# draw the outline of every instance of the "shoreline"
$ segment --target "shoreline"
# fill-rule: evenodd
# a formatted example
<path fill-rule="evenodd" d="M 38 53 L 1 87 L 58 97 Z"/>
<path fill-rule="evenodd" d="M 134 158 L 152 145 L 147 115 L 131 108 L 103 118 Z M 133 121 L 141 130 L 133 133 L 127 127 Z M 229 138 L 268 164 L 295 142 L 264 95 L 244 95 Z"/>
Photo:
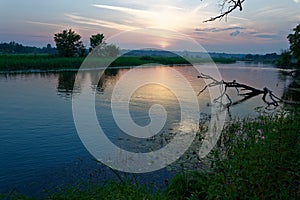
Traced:
<path fill-rule="evenodd" d="M 90 68 L 82 69 L 70 68 L 52 69 L 48 69 L 44 70 L 36 69 L 20 70 L 2 71 L 0 69 L 0 74 L 22 74 L 41 73 L 50 73 L 69 72 L 78 72 L 79 70 L 82 71 L 91 71 L 104 70 L 108 69 L 108 66 L 107 68 L 101 67 L 97 68 Z M 152 64 L 140 66 L 132 66 L 134 65 L 128 66 L 120 66 L 110 67 L 109 66 L 109 70 L 118 69 L 129 69 L 137 67 L 140 68 L 160 67 L 167 67 L 178 66 L 182 67 L 186 66 L 190 66 L 192 65 L 184 64 L 165 65 L 159 64 Z"/>
<path fill-rule="evenodd" d="M 138 67 L 139 68 L 163 67 L 180 67 L 193 66 L 190 64 L 173 64 L 165 65 L 158 63 L 154 63 L 152 64 L 147 64 L 138 66 L 138 65 L 119 66 L 109 67 L 99 67 L 82 69 L 78 68 L 68 68 L 48 69 L 35 69 L 15 70 L 1 70 L 0 68 L 0 75 L 21 74 L 25 74 L 46 73 L 54 73 L 67 72 L 71 72 L 86 71 L 86 72 L 90 71 L 105 70 L 109 68 L 109 70 L 120 69 L 130 69 Z M 251 68 L 255 69 L 258 67 L 246 67 L 248 66 L 242 67 L 230 67 L 230 65 L 235 64 L 241 62 L 241 63 L 245 63 L 245 61 L 236 61 L 235 63 L 215 63 L 218 68 L 218 64 L 226 65 L 226 70 L 228 67 L 234 69 L 247 68 Z M 290 72 L 294 70 L 292 69 L 279 68 L 275 66 L 273 66 L 271 67 L 260 68 L 260 69 L 269 70 L 275 70 L 285 72 Z M 213 62 L 208 62 L 206 63 L 193 63 L 196 64 L 202 65 L 205 64 L 209 64 Z"/>

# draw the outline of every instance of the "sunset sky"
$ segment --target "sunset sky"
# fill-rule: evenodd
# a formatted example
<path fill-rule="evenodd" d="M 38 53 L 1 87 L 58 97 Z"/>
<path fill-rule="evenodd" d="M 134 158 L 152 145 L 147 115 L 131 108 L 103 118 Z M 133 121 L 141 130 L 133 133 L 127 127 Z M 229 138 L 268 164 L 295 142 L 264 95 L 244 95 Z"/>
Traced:
<path fill-rule="evenodd" d="M 266 53 L 275 52 L 280 53 L 281 50 L 288 48 L 288 43 L 286 37 L 296 25 L 300 23 L 300 0 L 246 0 L 243 11 L 234 11 L 226 20 L 204 23 L 202 21 L 216 15 L 221 11 L 218 5 L 219 0 L 145 0 L 141 1 L 125 0 L 118 0 L 114 1 L 108 0 L 50 0 L 52 1 L 30 0 L 23 1 L 17 0 L 0 0 L 0 42 L 4 42 L 15 41 L 27 45 L 45 46 L 49 43 L 54 46 L 53 37 L 54 34 L 64 29 L 71 28 L 81 34 L 85 45 L 89 45 L 89 37 L 91 34 L 102 33 L 108 38 L 116 34 L 141 28 L 149 28 L 173 30 L 186 35 L 194 39 L 208 51 L 235 53 Z M 170 46 L 178 46 L 178 42 L 175 37 L 166 41 L 161 41 L 157 42 L 158 47 L 163 48 Z M 133 40 L 127 43 L 134 43 L 144 38 L 140 37 Z M 130 48 L 130 45 L 124 47 Z"/>

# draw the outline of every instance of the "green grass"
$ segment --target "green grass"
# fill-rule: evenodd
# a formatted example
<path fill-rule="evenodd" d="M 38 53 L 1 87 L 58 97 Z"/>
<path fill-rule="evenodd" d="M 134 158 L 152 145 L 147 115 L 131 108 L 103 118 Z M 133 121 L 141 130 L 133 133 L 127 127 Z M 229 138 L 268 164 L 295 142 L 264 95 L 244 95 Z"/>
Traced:
<path fill-rule="evenodd" d="M 83 62 L 85 58 L 79 57 L 66 58 L 62 57 L 48 55 L 38 54 L 37 55 L 31 54 L 0 54 L 0 71 L 8 71 L 31 70 L 50 70 L 73 69 L 78 69 Z M 143 56 L 139 57 L 135 56 L 123 56 L 118 58 L 110 65 L 111 67 L 124 66 L 137 66 L 146 64 L 157 63 L 165 65 L 182 64 L 189 64 L 186 60 L 180 57 L 165 57 Z M 110 58 L 99 58 L 90 59 L 90 63 L 91 67 L 107 66 L 112 59 Z M 232 59 L 216 58 L 213 60 L 218 63 L 232 63 L 236 61 Z M 210 59 L 200 58 L 189 58 L 194 63 L 201 63 L 210 62 Z"/>
<path fill-rule="evenodd" d="M 84 58 L 77 57 L 71 58 L 67 58 L 45 55 L 40 54 L 36 55 L 28 54 L 30 55 L 22 54 L 10 54 L 8 55 L 0 55 L 0 71 L 6 71 L 27 70 L 43 70 L 64 69 L 74 69 L 78 68 L 81 64 L 83 62 Z"/>
<path fill-rule="evenodd" d="M 209 172 L 194 171 L 181 174 L 174 178 L 170 186 L 167 190 L 167 193 L 170 198 L 185 199 L 189 198 L 192 199 L 300 199 L 300 158 L 299 154 L 300 150 L 300 116 L 299 112 L 290 114 L 282 113 L 274 115 L 261 115 L 256 119 L 245 119 L 241 121 L 235 121 L 227 125 L 223 132 L 218 144 L 210 155 L 210 161 L 211 167 Z"/>

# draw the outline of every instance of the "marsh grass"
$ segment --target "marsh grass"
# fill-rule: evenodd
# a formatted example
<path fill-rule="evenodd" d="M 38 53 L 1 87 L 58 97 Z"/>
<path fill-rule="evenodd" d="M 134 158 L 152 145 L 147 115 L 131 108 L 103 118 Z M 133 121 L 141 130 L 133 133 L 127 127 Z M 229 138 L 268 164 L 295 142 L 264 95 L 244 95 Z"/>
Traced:
<path fill-rule="evenodd" d="M 292 113 L 279 113 L 272 115 L 266 115 L 262 113 L 257 119 L 245 119 L 241 121 L 234 121 L 227 125 L 223 132 L 218 144 L 210 155 L 211 167 L 209 172 L 188 172 L 175 177 L 166 192 L 169 198 L 186 199 L 186 198 L 195 199 L 300 199 L 300 161 L 299 153 L 300 151 L 300 118 L 299 111 Z"/>
<path fill-rule="evenodd" d="M 78 68 L 81 64 L 83 62 L 84 58 L 79 57 L 67 58 L 44 54 L 9 54 L 7 55 L 0 55 L 0 71 L 6 71 L 27 70 L 42 70 L 63 69 L 71 69 Z"/>
<path fill-rule="evenodd" d="M 6 71 L 35 70 L 50 70 L 73 69 L 79 69 L 85 58 L 83 57 L 73 57 L 69 58 L 63 57 L 59 57 L 54 55 L 40 54 L 0 54 L 0 71 Z M 189 62 L 183 58 L 178 56 L 176 57 L 170 57 L 148 56 L 121 56 L 115 60 L 111 64 L 112 58 L 98 57 L 89 61 L 92 67 L 107 67 L 110 63 L 110 67 L 127 66 L 137 66 L 147 64 L 155 63 L 164 65 L 185 64 L 189 64 Z M 214 58 L 213 60 L 218 63 L 232 63 L 236 61 L 232 59 L 218 58 Z M 211 60 L 203 58 L 192 58 L 188 60 L 190 60 L 194 63 L 202 63 L 211 62 Z"/>

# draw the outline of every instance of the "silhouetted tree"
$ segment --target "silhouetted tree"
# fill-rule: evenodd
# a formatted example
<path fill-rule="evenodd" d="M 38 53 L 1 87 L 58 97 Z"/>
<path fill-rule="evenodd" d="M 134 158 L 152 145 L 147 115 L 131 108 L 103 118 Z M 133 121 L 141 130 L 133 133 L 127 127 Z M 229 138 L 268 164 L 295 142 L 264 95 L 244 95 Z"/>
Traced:
<path fill-rule="evenodd" d="M 54 35 L 54 40 L 56 44 L 57 50 L 60 56 L 69 57 L 71 57 L 78 53 L 80 48 L 84 47 L 81 41 L 80 42 L 81 36 L 71 29 L 68 30 L 64 30 L 61 32 Z"/>
<path fill-rule="evenodd" d="M 120 50 L 117 46 L 113 44 L 108 44 L 110 45 L 105 45 L 102 52 L 103 56 L 110 57 L 114 57 L 118 55 Z"/>
<path fill-rule="evenodd" d="M 290 68 L 291 66 L 291 61 L 292 57 L 290 51 L 286 50 L 282 51 L 282 52 L 278 60 L 277 61 L 276 65 L 284 68 Z"/>
<path fill-rule="evenodd" d="M 103 34 L 99 34 L 99 33 L 95 35 L 92 35 L 90 38 L 90 51 L 96 47 L 100 45 L 105 45 L 104 39 L 104 35 Z"/>
<path fill-rule="evenodd" d="M 94 50 L 93 54 L 103 57 L 113 57 L 118 55 L 120 50 L 116 45 L 112 44 L 106 44 L 105 40 L 104 42 L 104 38 L 105 38 L 103 34 L 97 33 L 99 34 L 93 35 L 90 38 L 90 53 L 93 49 Z"/>
<path fill-rule="evenodd" d="M 83 57 L 87 55 L 86 49 L 82 42 L 80 41 L 78 45 L 78 55 L 81 57 Z"/>
<path fill-rule="evenodd" d="M 290 45 L 290 51 L 293 56 L 298 60 L 298 66 L 300 63 L 300 24 L 293 29 L 294 33 L 293 34 L 289 34 L 287 38 L 288 38 Z"/>

